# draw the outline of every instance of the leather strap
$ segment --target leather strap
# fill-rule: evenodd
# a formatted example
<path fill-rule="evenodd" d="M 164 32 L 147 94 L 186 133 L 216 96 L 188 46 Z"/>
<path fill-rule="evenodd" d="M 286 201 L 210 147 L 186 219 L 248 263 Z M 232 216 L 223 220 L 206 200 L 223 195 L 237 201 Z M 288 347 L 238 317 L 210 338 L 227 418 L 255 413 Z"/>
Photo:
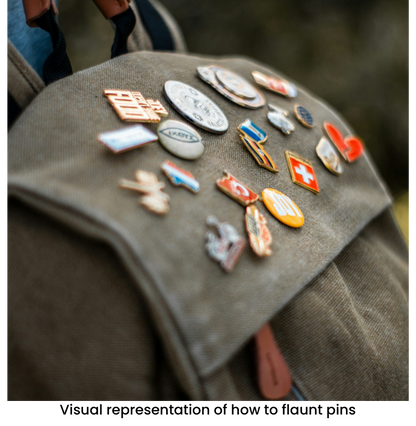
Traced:
<path fill-rule="evenodd" d="M 59 13 L 54 0 L 22 0 L 26 17 L 27 24 L 31 27 L 38 27 L 35 20 L 45 14 L 51 7 L 55 16 Z M 110 19 L 119 14 L 126 11 L 129 7 L 130 0 L 93 0 L 94 2 L 106 19 Z"/>
<path fill-rule="evenodd" d="M 55 4 L 55 0 L 23 0 L 23 4 L 26 18 L 27 25 L 33 28 L 38 26 L 35 20 L 39 18 L 51 9 L 54 15 L 58 15 L 58 10 Z"/>

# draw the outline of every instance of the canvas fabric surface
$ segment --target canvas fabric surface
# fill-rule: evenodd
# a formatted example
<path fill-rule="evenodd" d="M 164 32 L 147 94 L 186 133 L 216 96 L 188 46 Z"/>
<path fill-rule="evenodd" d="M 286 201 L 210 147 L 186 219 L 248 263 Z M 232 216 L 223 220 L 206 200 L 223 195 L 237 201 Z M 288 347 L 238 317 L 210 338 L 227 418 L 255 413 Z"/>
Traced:
<path fill-rule="evenodd" d="M 296 131 L 287 138 L 267 123 L 266 107 L 251 111 L 228 101 L 196 76 L 196 66 L 218 64 L 249 79 L 251 71 L 275 72 L 264 65 L 241 58 L 209 58 L 177 54 L 139 52 L 123 56 L 54 83 L 45 88 L 19 118 L 9 133 L 9 191 L 12 202 L 9 233 L 9 299 L 10 399 L 259 399 L 250 338 L 268 320 L 299 389 L 307 399 L 407 399 L 407 251 L 389 211 L 390 199 L 367 153 L 355 163 L 346 165 L 340 178 L 325 170 L 314 150 L 322 135 L 322 121 L 332 121 L 345 134 L 354 132 L 333 109 L 298 85 L 299 96 L 293 101 L 263 90 L 266 100 L 291 110 L 298 102 L 310 111 L 318 125 L 308 130 L 295 121 Z M 104 88 L 138 90 L 147 98 L 158 99 L 169 109 L 169 118 L 185 121 L 166 101 L 161 90 L 166 80 L 178 80 L 193 86 L 216 102 L 228 117 L 230 128 L 223 136 L 199 130 L 206 144 L 206 152 L 199 160 L 191 162 L 171 156 L 157 142 L 124 154 L 114 155 L 98 142 L 96 134 L 129 126 L 121 122 L 103 95 Z M 244 209 L 215 188 L 215 182 L 226 169 L 257 193 L 268 186 L 287 194 L 302 210 L 306 221 L 301 229 L 292 229 L 275 220 L 259 202 L 259 209 L 265 215 L 274 240 L 272 257 L 260 260 L 248 247 L 232 274 L 225 274 L 203 249 L 208 214 L 233 225 L 244 236 Z M 171 210 L 165 218 L 157 217 L 138 204 L 139 194 L 117 187 L 119 178 L 133 179 L 136 168 L 157 173 L 171 199 Z M 241 142 L 236 128 L 248 117 L 270 135 L 265 147 L 279 168 L 277 175 L 258 166 Z M 317 195 L 292 183 L 284 154 L 286 148 L 313 162 L 321 192 Z M 192 173 L 202 186 L 198 195 L 169 185 L 159 168 L 167 158 Z"/>

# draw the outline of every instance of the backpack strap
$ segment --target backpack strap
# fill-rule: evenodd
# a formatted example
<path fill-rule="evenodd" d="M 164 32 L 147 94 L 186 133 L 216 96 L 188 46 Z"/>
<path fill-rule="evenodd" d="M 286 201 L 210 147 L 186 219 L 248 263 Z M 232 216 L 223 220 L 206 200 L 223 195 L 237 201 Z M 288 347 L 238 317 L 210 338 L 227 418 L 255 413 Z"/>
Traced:
<path fill-rule="evenodd" d="M 42 90 L 45 86 L 45 84 L 37 73 L 29 64 L 10 41 L 8 41 L 8 128 L 12 124 L 17 117 Z"/>

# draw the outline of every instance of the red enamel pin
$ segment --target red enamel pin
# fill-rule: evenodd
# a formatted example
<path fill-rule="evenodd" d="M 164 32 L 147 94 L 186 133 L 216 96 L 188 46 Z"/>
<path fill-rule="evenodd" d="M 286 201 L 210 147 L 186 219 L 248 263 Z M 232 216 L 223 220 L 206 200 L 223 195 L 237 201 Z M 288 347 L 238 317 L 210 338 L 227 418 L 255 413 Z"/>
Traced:
<path fill-rule="evenodd" d="M 333 124 L 328 122 L 324 122 L 323 126 L 325 131 L 328 136 L 345 160 L 349 162 L 353 162 L 361 157 L 364 151 L 364 145 L 361 139 L 355 136 L 350 135 L 344 138 L 342 134 L 338 128 Z"/>
<path fill-rule="evenodd" d="M 319 193 L 320 191 L 314 170 L 311 162 L 295 154 L 285 150 L 286 157 L 293 182 L 315 193 Z"/>
<path fill-rule="evenodd" d="M 224 171 L 225 177 L 216 181 L 216 184 L 219 189 L 231 198 L 239 203 L 244 206 L 247 206 L 256 202 L 259 198 L 259 196 L 242 183 L 229 173 L 226 171 Z"/>

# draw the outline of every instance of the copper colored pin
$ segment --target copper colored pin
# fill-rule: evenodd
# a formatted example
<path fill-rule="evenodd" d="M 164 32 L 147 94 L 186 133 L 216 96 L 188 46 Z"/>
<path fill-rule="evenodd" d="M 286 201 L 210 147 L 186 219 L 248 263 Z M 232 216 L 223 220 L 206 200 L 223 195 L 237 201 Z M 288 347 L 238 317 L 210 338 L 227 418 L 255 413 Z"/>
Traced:
<path fill-rule="evenodd" d="M 271 400 L 277 400 L 286 396 L 291 391 L 292 380 L 290 372 L 286 363 L 282 355 L 275 342 L 270 325 L 267 323 L 255 334 L 255 340 L 257 356 L 257 361 L 258 383 L 260 391 L 264 398 Z"/>
<path fill-rule="evenodd" d="M 141 204 L 145 206 L 151 212 L 162 215 L 168 213 L 169 209 L 169 205 L 168 203 L 170 198 L 168 194 L 161 191 L 165 186 L 164 182 L 159 182 L 157 176 L 153 173 L 140 170 L 137 170 L 135 175 L 137 181 L 130 181 L 123 179 L 118 182 L 120 187 L 137 191 L 145 195 L 141 199 Z"/>
<path fill-rule="evenodd" d="M 155 101 L 151 99 L 146 100 L 140 92 L 114 89 L 104 89 L 104 94 L 119 116 L 121 120 L 129 122 L 156 123 L 161 120 L 160 116 L 166 117 L 168 112 L 159 101 Z"/>

